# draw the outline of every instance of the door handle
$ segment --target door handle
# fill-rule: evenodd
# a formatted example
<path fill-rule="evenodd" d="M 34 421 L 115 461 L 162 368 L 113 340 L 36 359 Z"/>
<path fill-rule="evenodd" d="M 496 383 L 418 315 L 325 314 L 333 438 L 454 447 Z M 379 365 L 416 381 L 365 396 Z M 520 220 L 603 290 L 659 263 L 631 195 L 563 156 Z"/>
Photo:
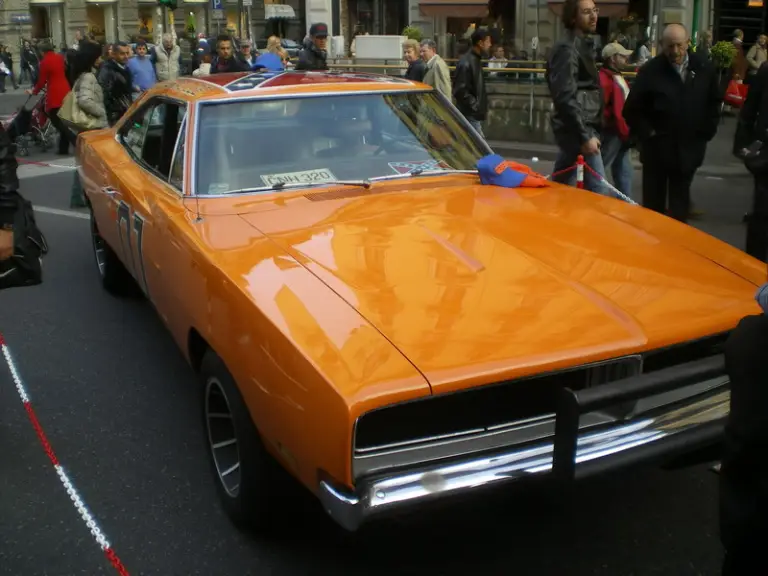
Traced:
<path fill-rule="evenodd" d="M 119 192 L 115 189 L 112 187 L 106 186 L 108 187 L 102 187 L 102 192 L 103 192 L 107 195 L 112 197 L 118 194 Z"/>

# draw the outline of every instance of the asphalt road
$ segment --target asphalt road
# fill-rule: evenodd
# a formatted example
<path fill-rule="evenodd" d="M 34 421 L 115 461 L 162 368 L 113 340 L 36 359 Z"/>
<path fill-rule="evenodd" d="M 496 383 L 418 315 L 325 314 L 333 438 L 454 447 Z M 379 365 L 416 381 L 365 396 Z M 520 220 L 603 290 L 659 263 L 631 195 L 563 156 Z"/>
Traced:
<path fill-rule="evenodd" d="M 721 554 L 717 531 L 717 477 L 702 467 L 672 472 L 652 469 L 607 477 L 580 484 L 570 493 L 556 498 L 542 491 L 522 494 L 517 491 L 372 526 L 353 536 L 336 529 L 312 500 L 297 492 L 297 501 L 285 508 L 289 526 L 267 538 L 237 532 L 220 512 L 206 460 L 198 389 L 189 368 L 150 306 L 142 300 L 119 300 L 104 293 L 99 286 L 83 212 L 66 212 L 72 171 L 34 166 L 23 169 L 22 191 L 40 208 L 39 221 L 53 249 L 46 262 L 46 282 L 43 286 L 0 294 L 0 327 L 14 354 L 39 417 L 64 467 L 132 575 L 186 576 L 349 575 L 430 575 L 685 576 L 718 574 Z M 6 371 L 0 366 L 0 485 L 0 575 L 107 575 L 113 572 L 75 512 L 37 440 Z M 694 183 L 696 203 L 706 214 L 698 226 L 739 246 L 743 240 L 741 217 L 748 207 L 751 184 L 747 176 L 722 179 L 700 177 Z M 546 173 L 550 165 L 541 162 L 537 168 Z"/>

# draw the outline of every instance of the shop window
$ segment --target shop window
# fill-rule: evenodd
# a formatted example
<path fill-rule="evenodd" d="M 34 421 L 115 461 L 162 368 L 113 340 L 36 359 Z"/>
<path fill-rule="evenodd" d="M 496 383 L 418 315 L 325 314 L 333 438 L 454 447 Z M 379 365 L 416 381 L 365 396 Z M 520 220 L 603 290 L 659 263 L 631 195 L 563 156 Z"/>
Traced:
<path fill-rule="evenodd" d="M 352 31 L 353 35 L 364 34 L 374 34 L 374 0 L 349 0 L 348 9 L 349 27 Z"/>
<path fill-rule="evenodd" d="M 32 37 L 37 38 L 49 38 L 52 36 L 50 22 L 50 14 L 47 6 L 30 6 L 30 13 L 32 20 Z"/>
<path fill-rule="evenodd" d="M 89 35 L 95 40 L 102 43 L 107 41 L 106 40 L 105 12 L 103 7 L 98 5 L 87 5 L 86 10 L 86 14 L 88 30 Z"/>
<path fill-rule="evenodd" d="M 146 40 L 150 40 L 153 36 L 154 26 L 155 6 L 139 6 L 138 11 L 138 35 Z"/>
<path fill-rule="evenodd" d="M 382 16 L 382 29 L 384 34 L 389 35 L 399 35 L 407 24 L 407 2 L 399 1 L 381 2 Z"/>

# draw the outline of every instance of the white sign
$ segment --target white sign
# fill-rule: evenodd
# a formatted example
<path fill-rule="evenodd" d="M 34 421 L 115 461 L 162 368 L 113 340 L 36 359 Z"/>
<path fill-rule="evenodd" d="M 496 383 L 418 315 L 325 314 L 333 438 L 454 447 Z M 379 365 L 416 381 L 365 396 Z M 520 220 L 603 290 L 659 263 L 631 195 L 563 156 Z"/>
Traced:
<path fill-rule="evenodd" d="M 253 0 L 243 0 L 243 6 L 246 7 L 251 7 L 253 3 Z"/>
<path fill-rule="evenodd" d="M 327 169 L 316 169 L 305 171 L 297 172 L 266 175 L 262 175 L 261 178 L 266 186 L 271 186 L 282 183 L 289 184 L 316 184 L 335 181 L 336 177 Z"/>
<path fill-rule="evenodd" d="M 212 18 L 216 20 L 221 20 L 225 19 L 225 15 L 224 10 L 214 9 L 216 10 L 212 10 Z"/>
<path fill-rule="evenodd" d="M 538 37 L 533 37 L 531 40 L 531 49 L 533 50 L 537 50 L 538 48 L 539 41 Z"/>

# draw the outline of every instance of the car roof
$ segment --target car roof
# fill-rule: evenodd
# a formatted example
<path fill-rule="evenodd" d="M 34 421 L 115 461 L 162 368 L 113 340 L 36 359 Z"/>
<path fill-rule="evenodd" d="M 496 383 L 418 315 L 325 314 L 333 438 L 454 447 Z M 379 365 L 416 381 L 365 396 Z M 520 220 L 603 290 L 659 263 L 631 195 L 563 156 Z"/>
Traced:
<path fill-rule="evenodd" d="M 160 83 L 150 91 L 154 93 L 163 93 L 189 101 L 216 100 L 247 96 L 264 96 L 350 92 L 386 92 L 418 89 L 431 90 L 430 86 L 400 78 L 377 74 L 356 73 L 343 71 L 285 71 L 283 72 L 249 72 L 223 73 L 200 77 L 183 77 L 171 82 Z"/>

